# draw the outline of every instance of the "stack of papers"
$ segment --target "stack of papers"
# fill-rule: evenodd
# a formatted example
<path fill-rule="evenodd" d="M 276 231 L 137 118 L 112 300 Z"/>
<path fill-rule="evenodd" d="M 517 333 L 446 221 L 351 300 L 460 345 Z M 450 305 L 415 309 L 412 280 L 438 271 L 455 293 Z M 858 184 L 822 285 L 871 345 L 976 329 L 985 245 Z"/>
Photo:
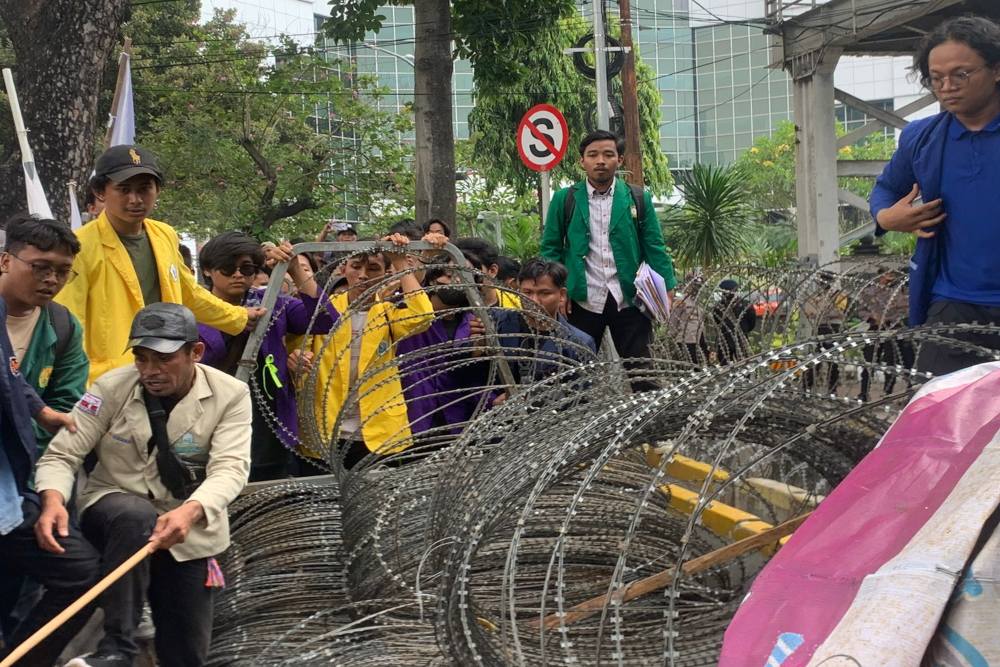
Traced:
<path fill-rule="evenodd" d="M 655 322 L 667 322 L 670 312 L 670 303 L 664 278 L 654 270 L 644 261 L 638 269 L 635 280 L 636 297 L 645 307 L 647 313 Z"/>

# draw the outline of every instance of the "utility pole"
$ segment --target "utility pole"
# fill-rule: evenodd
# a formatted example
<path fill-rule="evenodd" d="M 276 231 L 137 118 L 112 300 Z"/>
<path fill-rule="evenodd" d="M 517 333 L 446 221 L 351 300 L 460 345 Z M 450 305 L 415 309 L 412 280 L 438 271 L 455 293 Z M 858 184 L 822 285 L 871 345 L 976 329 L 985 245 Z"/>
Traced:
<path fill-rule="evenodd" d="M 594 42 L 595 64 L 597 95 L 597 109 L 598 129 L 605 130 L 610 130 L 609 104 L 607 72 L 607 53 L 603 0 L 594 0 Z"/>
<path fill-rule="evenodd" d="M 628 180 L 633 185 L 643 186 L 644 182 L 642 163 L 637 86 L 636 64 L 631 21 L 630 0 L 619 0 L 621 32 L 621 40 L 624 51 L 624 64 L 622 72 L 622 101 L 624 116 L 625 140 L 625 150 L 624 165 Z"/>

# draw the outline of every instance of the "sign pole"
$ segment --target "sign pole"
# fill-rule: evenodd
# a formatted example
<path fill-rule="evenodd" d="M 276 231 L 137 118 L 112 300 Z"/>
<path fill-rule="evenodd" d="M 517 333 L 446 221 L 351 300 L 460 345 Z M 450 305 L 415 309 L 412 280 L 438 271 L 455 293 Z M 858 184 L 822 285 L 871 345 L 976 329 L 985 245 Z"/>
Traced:
<path fill-rule="evenodd" d="M 551 195 L 551 172 L 547 170 L 540 172 L 541 188 L 541 225 L 543 229 L 546 221 Z"/>

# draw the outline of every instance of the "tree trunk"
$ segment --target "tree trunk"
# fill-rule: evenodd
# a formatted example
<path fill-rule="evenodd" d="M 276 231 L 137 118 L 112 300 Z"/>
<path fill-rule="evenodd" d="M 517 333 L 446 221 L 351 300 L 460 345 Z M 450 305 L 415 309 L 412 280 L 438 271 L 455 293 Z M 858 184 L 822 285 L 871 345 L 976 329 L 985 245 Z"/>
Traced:
<path fill-rule="evenodd" d="M 451 17 L 449 0 L 420 0 L 414 3 L 415 43 L 415 75 L 414 100 L 416 144 L 416 214 L 419 225 L 434 217 L 443 220 L 455 229 L 456 198 L 452 90 L 453 63 L 451 44 Z"/>
<path fill-rule="evenodd" d="M 104 72 L 119 41 L 120 27 L 128 12 L 129 0 L 1 0 L 0 17 L 6 28 L 16 57 L 15 82 L 36 165 L 54 215 L 68 224 L 68 204 L 66 188 L 68 182 L 86 183 L 92 170 L 98 138 L 103 136 L 103 124 L 98 117 L 98 100 Z M 0 162 L 0 217 L 6 219 L 11 213 L 26 209 L 24 182 L 16 142 L 12 144 Z"/>

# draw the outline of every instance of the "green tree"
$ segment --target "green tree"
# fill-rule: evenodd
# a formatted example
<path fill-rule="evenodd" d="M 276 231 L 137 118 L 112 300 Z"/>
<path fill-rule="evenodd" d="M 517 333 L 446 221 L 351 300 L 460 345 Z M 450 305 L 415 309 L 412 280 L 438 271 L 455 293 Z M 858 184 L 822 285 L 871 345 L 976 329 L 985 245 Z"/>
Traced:
<path fill-rule="evenodd" d="M 168 175 L 158 213 L 181 229 L 204 235 L 236 227 L 264 236 L 309 234 L 335 213 L 343 215 L 345 205 L 364 213 L 390 196 L 397 176 L 406 172 L 403 163 L 408 151 L 397 142 L 398 133 L 410 129 L 408 118 L 375 110 L 370 101 L 381 95 L 371 79 L 348 80 L 346 71 L 287 41 L 276 49 L 251 40 L 242 25 L 234 22 L 232 12 L 220 13 L 203 26 L 189 24 L 167 44 L 155 38 L 136 46 L 135 80 L 139 140 L 161 155 Z"/>
<path fill-rule="evenodd" d="M 752 233 L 750 198 L 745 183 L 746 177 L 738 167 L 697 164 L 677 182 L 684 197 L 684 204 L 667 212 L 665 236 L 679 265 L 686 268 L 717 266 L 743 259 L 751 247 Z"/>
<path fill-rule="evenodd" d="M 574 12 L 573 0 L 422 0 L 415 2 L 404 0 L 331 0 L 331 17 L 326 24 L 327 35 L 340 42 L 359 42 L 369 32 L 378 32 L 386 17 L 377 11 L 382 4 L 414 5 L 415 42 L 414 112 L 416 120 L 416 154 L 415 187 L 417 219 L 439 218 L 454 222 L 457 196 L 455 191 L 451 82 L 453 68 L 451 46 L 454 40 L 457 54 L 473 62 L 475 81 L 514 82 L 527 71 L 521 55 L 530 50 L 536 36 L 549 24 Z"/>
<path fill-rule="evenodd" d="M 795 204 L 795 174 L 796 148 L 795 125 L 790 121 L 781 121 L 771 134 L 758 137 L 752 146 L 739 157 L 736 163 L 747 177 L 746 183 L 753 207 L 758 211 L 791 209 Z M 888 160 L 896 148 L 894 137 L 877 134 L 853 145 L 840 148 L 838 156 L 840 160 Z M 860 177 L 840 178 L 840 186 L 865 198 L 869 196 L 874 183 L 873 179 Z M 838 123 L 837 136 L 843 136 L 847 131 Z"/>
<path fill-rule="evenodd" d="M 532 47 L 521 54 L 525 68 L 523 76 L 515 81 L 497 82 L 476 80 L 476 105 L 469 117 L 475 148 L 474 156 L 490 183 L 510 183 L 520 192 L 536 189 L 539 176 L 524 167 L 519 159 L 515 134 L 519 120 L 527 110 L 536 104 L 546 102 L 556 105 L 566 118 L 570 136 L 566 157 L 552 173 L 553 183 L 579 180 L 580 176 L 575 142 L 593 128 L 596 103 L 595 86 L 575 70 L 572 60 L 562 52 L 590 30 L 583 18 L 575 17 L 557 23 L 536 35 Z M 648 189 L 655 194 L 667 194 L 673 183 L 667 159 L 659 147 L 660 94 L 654 83 L 655 74 L 652 69 L 637 59 L 637 71 L 644 178 Z"/>

